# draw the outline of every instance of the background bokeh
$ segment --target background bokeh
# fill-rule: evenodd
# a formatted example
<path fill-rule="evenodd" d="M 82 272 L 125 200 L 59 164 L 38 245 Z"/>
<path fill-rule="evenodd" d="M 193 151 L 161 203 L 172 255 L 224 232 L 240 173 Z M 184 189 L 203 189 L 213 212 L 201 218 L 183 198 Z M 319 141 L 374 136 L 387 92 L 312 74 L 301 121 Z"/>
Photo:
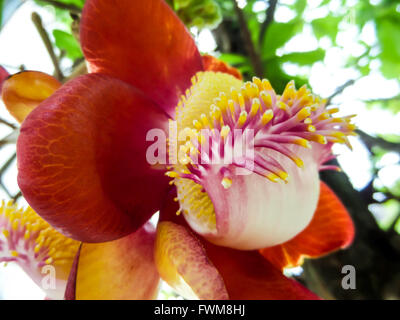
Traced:
<path fill-rule="evenodd" d="M 333 148 L 344 173 L 323 172 L 322 177 L 338 194 L 352 215 L 357 229 L 357 236 L 352 248 L 315 261 L 309 261 L 302 267 L 287 272 L 325 298 L 350 299 L 400 299 L 400 1 L 396 0 L 268 0 L 167 0 L 192 33 L 201 51 L 214 55 L 239 69 L 247 80 L 255 75 L 269 79 L 279 93 L 288 81 L 294 78 L 297 87 L 307 83 L 316 94 L 328 99 L 328 103 L 340 106 L 342 115 L 357 114 L 358 137 L 351 138 L 353 150 L 340 146 Z M 53 74 L 63 81 L 84 71 L 84 60 L 79 45 L 79 19 L 84 0 L 48 0 L 44 1 L 0 0 L 0 64 L 12 74 L 21 70 L 37 70 Z M 15 141 L 18 125 L 0 104 L 0 199 L 16 199 L 23 204 L 16 181 Z M 0 299 L 42 299 L 44 295 L 17 266 L 0 267 Z M 354 265 L 357 272 L 357 290 L 343 290 L 341 286 L 341 267 L 347 264 Z M 168 287 L 161 294 L 160 298 L 177 298 Z M 51 46 L 44 46 L 48 39 Z"/>

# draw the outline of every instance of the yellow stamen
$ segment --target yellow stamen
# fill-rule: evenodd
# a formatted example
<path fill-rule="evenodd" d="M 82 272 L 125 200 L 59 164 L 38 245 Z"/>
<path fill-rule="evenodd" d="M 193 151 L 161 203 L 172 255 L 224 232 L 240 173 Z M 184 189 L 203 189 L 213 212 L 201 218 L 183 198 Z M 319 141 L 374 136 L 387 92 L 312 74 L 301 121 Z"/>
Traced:
<path fill-rule="evenodd" d="M 309 107 L 305 107 L 301 109 L 297 114 L 297 118 L 300 122 L 301 121 L 307 118 L 311 115 L 311 108 Z"/>
<path fill-rule="evenodd" d="M 269 123 L 272 119 L 274 115 L 272 110 L 269 110 L 265 111 L 262 117 L 262 125 L 264 125 L 264 126 Z"/>
<path fill-rule="evenodd" d="M 247 112 L 243 110 L 240 114 L 238 121 L 238 126 L 240 127 L 244 127 L 242 126 L 246 123 L 248 114 L 247 113 Z"/>

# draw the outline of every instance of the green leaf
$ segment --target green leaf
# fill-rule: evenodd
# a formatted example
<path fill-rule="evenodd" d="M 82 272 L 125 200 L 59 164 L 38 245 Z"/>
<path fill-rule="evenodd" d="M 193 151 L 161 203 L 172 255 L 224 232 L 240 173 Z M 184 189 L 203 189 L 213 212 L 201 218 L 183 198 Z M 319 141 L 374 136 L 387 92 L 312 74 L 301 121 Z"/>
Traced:
<path fill-rule="evenodd" d="M 328 17 L 316 19 L 311 22 L 312 27 L 315 35 L 317 39 L 321 39 L 322 37 L 327 36 L 331 39 L 334 44 L 335 42 L 338 31 L 339 23 L 342 21 L 343 17 L 337 16 L 339 17 L 333 16 L 326 16 Z"/>
<path fill-rule="evenodd" d="M 80 46 L 78 42 L 73 36 L 73 35 L 64 31 L 60 30 L 53 30 L 53 35 L 55 39 L 55 43 L 58 48 L 65 51 L 67 56 L 73 60 L 75 60 L 83 56 Z"/>
<path fill-rule="evenodd" d="M 399 78 L 400 72 L 400 26 L 392 21 L 385 19 L 378 19 L 377 22 L 377 33 L 381 48 L 381 52 L 379 56 L 382 62 L 381 69 L 382 74 L 388 79 Z"/>
<path fill-rule="evenodd" d="M 294 63 L 302 66 L 311 65 L 312 65 L 317 62 L 323 60 L 325 56 L 325 51 L 321 49 L 305 52 L 295 52 L 284 55 L 280 58 L 281 61 Z"/>
<path fill-rule="evenodd" d="M 282 62 L 280 57 L 275 57 L 272 59 L 270 59 L 264 62 L 263 66 L 265 71 L 266 78 L 270 81 L 277 93 L 281 93 L 284 89 L 289 81 L 294 80 L 297 87 L 301 87 L 302 85 L 307 84 L 307 80 L 301 77 L 297 76 L 290 76 L 285 73 L 282 68 Z"/>
<path fill-rule="evenodd" d="M 307 6 L 307 1 L 305 0 L 298 0 L 294 3 L 293 7 L 297 14 L 300 16 L 303 14 Z"/>
<path fill-rule="evenodd" d="M 248 61 L 248 58 L 244 56 L 237 54 L 224 53 L 219 56 L 219 59 L 231 65 L 236 65 L 249 62 Z"/>
<path fill-rule="evenodd" d="M 84 5 L 86 0 L 56 0 L 57 2 L 69 5 L 73 5 L 80 8 L 83 8 Z M 35 0 L 38 4 L 45 5 L 52 5 L 48 3 L 43 2 L 45 1 Z"/>
<path fill-rule="evenodd" d="M 267 59 L 276 56 L 276 50 L 282 47 L 294 36 L 301 31 L 303 26 L 303 22 L 299 19 L 295 19 L 287 23 L 280 23 L 274 22 L 268 27 L 267 31 L 263 40 L 262 49 L 262 53 L 263 59 Z"/>

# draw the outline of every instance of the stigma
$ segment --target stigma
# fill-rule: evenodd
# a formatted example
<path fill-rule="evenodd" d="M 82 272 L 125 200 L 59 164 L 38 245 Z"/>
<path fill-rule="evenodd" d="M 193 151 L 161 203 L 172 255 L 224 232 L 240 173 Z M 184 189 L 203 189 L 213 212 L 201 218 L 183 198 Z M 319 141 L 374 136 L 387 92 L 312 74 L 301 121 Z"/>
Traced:
<path fill-rule="evenodd" d="M 293 81 L 289 82 L 282 94 L 278 95 L 268 80 L 255 78 L 250 82 L 242 82 L 229 75 L 210 72 L 203 72 L 196 75 L 192 80 L 193 85 L 182 98 L 176 109 L 179 136 L 178 147 L 178 161 L 168 173 L 177 187 L 180 212 L 184 212 L 186 220 L 198 232 L 211 238 L 218 238 L 221 234 L 226 218 L 218 217 L 216 210 L 224 196 L 228 195 L 231 188 L 240 188 L 245 194 L 246 183 L 256 183 L 250 176 L 255 175 L 265 181 L 260 183 L 285 185 L 302 176 L 302 172 L 317 171 L 312 173 L 314 179 L 319 170 L 336 169 L 322 164 L 332 158 L 331 147 L 333 143 L 343 143 L 351 147 L 347 136 L 354 135 L 355 126 L 350 122 L 353 116 L 341 117 L 333 116 L 340 110 L 326 107 L 326 101 L 316 96 L 305 86 L 297 90 Z M 312 217 L 311 212 L 302 224 L 303 229 Z M 239 193 L 236 202 L 242 199 Z M 219 208 L 224 212 L 230 210 Z M 285 187 L 279 186 L 277 190 Z"/>

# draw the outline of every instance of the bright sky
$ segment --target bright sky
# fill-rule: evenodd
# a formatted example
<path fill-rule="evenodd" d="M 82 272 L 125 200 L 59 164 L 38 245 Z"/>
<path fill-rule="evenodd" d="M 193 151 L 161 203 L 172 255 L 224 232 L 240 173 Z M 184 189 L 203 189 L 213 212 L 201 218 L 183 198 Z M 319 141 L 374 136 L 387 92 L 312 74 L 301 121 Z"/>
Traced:
<path fill-rule="evenodd" d="M 24 64 L 29 69 L 52 73 L 53 69 L 50 59 L 30 18 L 32 11 L 38 11 L 42 17 L 44 25 L 50 27 L 55 25 L 52 14 L 42 8 L 38 8 L 32 1 L 27 1 L 12 18 L 0 33 L 0 64 L 6 67 L 10 73 L 16 72 L 19 65 Z M 389 112 L 381 110 L 367 110 L 360 100 L 389 97 L 399 94 L 400 89 L 395 81 L 389 81 L 380 76 L 378 71 L 369 76 L 364 78 L 355 85 L 346 89 L 343 94 L 334 99 L 334 103 L 340 105 L 342 114 L 357 114 L 355 121 L 359 128 L 370 134 L 396 133 L 400 135 L 400 114 L 394 115 Z M 357 77 L 356 72 L 344 68 L 345 63 L 344 58 L 350 54 L 360 54 L 360 47 L 355 42 L 356 30 L 344 24 L 338 36 L 338 41 L 344 49 L 330 48 L 329 40 L 323 38 L 319 44 L 328 51 L 324 62 L 316 64 L 310 69 L 300 70 L 310 75 L 310 82 L 314 92 L 324 97 L 331 95 L 335 89 L 350 79 Z M 360 189 L 369 182 L 371 175 L 371 165 L 368 159 L 367 149 L 355 137 L 351 141 L 354 148 L 353 153 L 341 145 L 334 148 L 340 163 L 356 188 Z M 43 294 L 22 271 L 12 265 L 5 268 L 0 267 L 0 298 L 7 299 L 43 299 Z M 288 51 L 306 51 L 316 49 L 319 43 L 314 37 L 311 30 L 305 29 L 304 33 L 294 38 L 281 50 L 282 54 Z M 390 185 L 400 178 L 400 165 L 393 165 L 399 161 L 397 154 L 388 154 L 382 161 L 382 165 L 388 166 L 380 172 L 379 178 L 384 185 Z M 213 52 L 216 46 L 210 31 L 201 32 L 196 38 L 201 52 Z M 309 5 L 314 9 L 307 11 L 305 19 L 309 20 L 326 15 L 324 9 L 315 9 L 321 0 L 310 0 Z M 17 192 L 16 177 L 16 166 L 6 174 L 4 179 L 13 192 Z M 292 17 L 292 13 L 285 8 L 279 7 L 276 12 L 276 20 L 280 22 L 286 22 Z M 374 26 L 367 25 L 362 32 L 362 38 L 369 42 L 375 38 Z M 14 146 L 9 146 L 1 151 L 0 165 L 5 162 L 14 151 Z M 0 117 L 9 121 L 13 121 L 4 108 L 0 104 Z M 298 67 L 291 65 L 287 65 L 286 70 L 289 74 L 298 72 Z M 0 125 L 0 137 L 5 136 L 10 130 Z M 331 1 L 330 7 L 337 9 L 340 1 Z M 265 2 L 260 1 L 255 4 L 262 10 Z M 6 198 L 5 194 L 0 190 L 0 198 Z M 375 65 L 372 69 L 377 70 L 380 65 Z M 281 2 L 292 3 L 293 1 L 287 0 Z M 240 1 L 242 6 L 246 1 Z"/>

